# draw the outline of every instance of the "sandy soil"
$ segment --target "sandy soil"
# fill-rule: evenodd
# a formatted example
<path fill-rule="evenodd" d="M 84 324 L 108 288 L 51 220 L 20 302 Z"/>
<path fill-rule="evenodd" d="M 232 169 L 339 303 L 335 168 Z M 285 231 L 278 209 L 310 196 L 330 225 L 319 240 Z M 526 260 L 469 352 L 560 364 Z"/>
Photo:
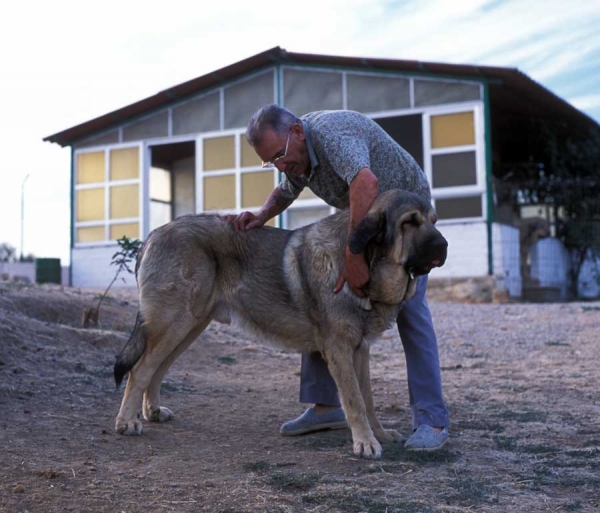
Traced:
<path fill-rule="evenodd" d="M 163 403 L 174 411 L 176 419 L 166 424 L 146 424 L 142 437 L 123 437 L 112 429 L 123 391 L 116 391 L 111 373 L 115 355 L 126 340 L 136 313 L 136 298 L 132 293 L 116 292 L 101 306 L 101 329 L 81 329 L 81 312 L 96 302 L 95 292 L 67 288 L 0 283 L 0 511 L 37 513 L 70 512 L 290 512 L 513 512 L 600 511 L 600 347 L 599 343 L 600 303 L 538 304 L 476 304 L 430 301 L 438 334 L 446 398 L 452 414 L 451 441 L 446 449 L 430 456 L 417 456 L 405 452 L 400 444 L 385 446 L 383 458 L 375 462 L 354 458 L 349 431 L 343 430 L 287 439 L 278 435 L 278 425 L 304 410 L 298 402 L 299 356 L 263 344 L 232 327 L 213 324 L 176 363 L 163 386 Z M 404 358 L 397 334 L 389 330 L 371 352 L 374 395 L 382 422 L 408 435 L 409 415 Z"/>

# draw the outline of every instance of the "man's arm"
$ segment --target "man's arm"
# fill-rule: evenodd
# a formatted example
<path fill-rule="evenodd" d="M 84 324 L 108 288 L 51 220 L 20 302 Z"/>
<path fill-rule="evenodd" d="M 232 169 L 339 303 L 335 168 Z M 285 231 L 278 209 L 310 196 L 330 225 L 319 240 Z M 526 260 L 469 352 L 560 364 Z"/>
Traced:
<path fill-rule="evenodd" d="M 243 212 L 238 215 L 230 215 L 226 216 L 227 221 L 232 223 L 237 231 L 244 231 L 263 226 L 268 221 L 272 218 L 281 213 L 289 207 L 293 201 L 284 197 L 277 186 L 271 193 L 257 214 L 247 211 Z"/>
<path fill-rule="evenodd" d="M 350 217 L 349 229 L 348 236 L 355 229 L 365 216 L 379 192 L 377 177 L 372 173 L 370 169 L 365 167 L 361 169 L 350 184 L 349 189 Z M 345 263 L 342 271 L 334 289 L 336 293 L 340 291 L 346 281 L 355 294 L 360 297 L 366 297 L 366 289 L 370 278 L 368 266 L 365 260 L 364 254 L 353 254 L 346 245 L 345 254 Z"/>

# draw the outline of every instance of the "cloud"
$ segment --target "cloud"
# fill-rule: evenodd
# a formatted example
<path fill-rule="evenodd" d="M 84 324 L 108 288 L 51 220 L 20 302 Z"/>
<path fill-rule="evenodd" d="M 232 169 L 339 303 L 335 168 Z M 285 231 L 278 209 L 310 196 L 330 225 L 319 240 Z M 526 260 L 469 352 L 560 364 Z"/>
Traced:
<path fill-rule="evenodd" d="M 570 99 L 570 102 L 579 109 L 582 110 L 593 109 L 600 108 L 600 93 L 594 93 L 596 94 L 591 94 L 574 97 Z"/>

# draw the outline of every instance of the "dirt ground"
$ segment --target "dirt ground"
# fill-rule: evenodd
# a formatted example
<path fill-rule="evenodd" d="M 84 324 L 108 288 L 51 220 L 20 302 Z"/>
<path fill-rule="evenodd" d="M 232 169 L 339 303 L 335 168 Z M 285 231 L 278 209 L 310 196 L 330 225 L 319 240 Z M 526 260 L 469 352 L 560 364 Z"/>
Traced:
<path fill-rule="evenodd" d="M 77 289 L 0 283 L 0 512 L 217 512 L 221 513 L 364 512 L 600 512 L 600 341 L 600 303 L 538 304 L 468 304 L 430 300 L 438 335 L 445 394 L 452 415 L 451 440 L 447 448 L 436 454 L 420 456 L 405 452 L 401 444 L 385 446 L 381 461 L 358 460 L 352 453 L 350 431 L 343 430 L 286 439 L 278 434 L 279 425 L 304 410 L 298 402 L 299 356 L 265 345 L 230 326 L 213 324 L 172 368 L 163 386 L 163 401 L 177 416 L 171 423 L 147 424 L 141 438 L 116 435 L 113 426 L 121 398 L 112 378 L 114 356 L 126 341 L 136 313 L 135 294 L 115 291 L 101 308 L 101 329 L 81 329 L 81 312 L 96 302 L 96 293 Z M 389 330 L 372 349 L 373 392 L 383 423 L 409 435 L 409 414 L 404 357 L 398 335 Z"/>

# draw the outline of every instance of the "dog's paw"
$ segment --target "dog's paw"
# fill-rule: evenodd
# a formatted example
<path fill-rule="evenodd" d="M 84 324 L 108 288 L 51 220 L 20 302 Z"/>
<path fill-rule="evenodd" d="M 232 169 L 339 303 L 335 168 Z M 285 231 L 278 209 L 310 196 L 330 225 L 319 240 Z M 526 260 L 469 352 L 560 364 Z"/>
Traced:
<path fill-rule="evenodd" d="M 385 444 L 394 443 L 401 443 L 405 441 L 404 437 L 400 433 L 395 430 L 390 429 L 386 429 L 375 433 L 377 440 L 381 443 L 387 443 Z"/>
<path fill-rule="evenodd" d="M 115 429 L 119 434 L 128 435 L 142 435 L 143 429 L 142 422 L 138 419 L 127 421 L 120 420 L 118 419 L 116 423 Z"/>
<path fill-rule="evenodd" d="M 144 410 L 144 416 L 145 420 L 152 422 L 158 422 L 160 423 L 169 421 L 173 419 L 174 415 L 171 410 L 165 407 L 160 407 L 158 408 L 149 408 Z"/>
<path fill-rule="evenodd" d="M 379 442 L 374 438 L 370 439 L 364 440 L 355 440 L 353 446 L 354 454 L 360 457 L 367 459 L 379 459 L 382 454 L 382 448 Z"/>

